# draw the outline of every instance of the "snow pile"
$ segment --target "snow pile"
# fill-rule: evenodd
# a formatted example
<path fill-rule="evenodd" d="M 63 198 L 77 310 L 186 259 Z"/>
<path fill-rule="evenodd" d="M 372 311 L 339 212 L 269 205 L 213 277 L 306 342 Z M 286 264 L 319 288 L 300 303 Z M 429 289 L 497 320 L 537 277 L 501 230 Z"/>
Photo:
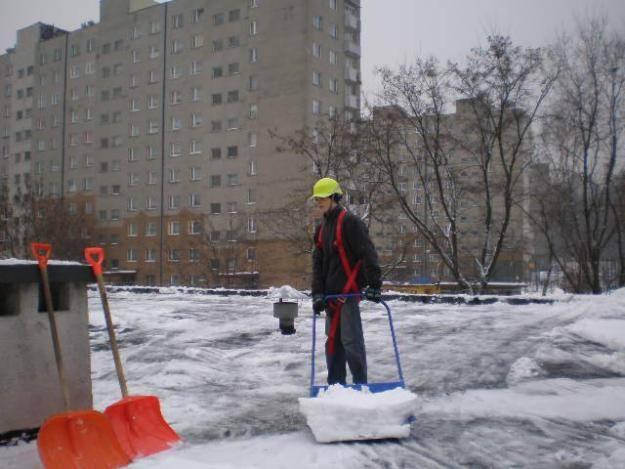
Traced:
<path fill-rule="evenodd" d="M 332 385 L 326 391 L 322 390 L 316 398 L 299 398 L 300 410 L 307 418 L 307 422 L 318 442 L 323 443 L 339 441 L 348 441 L 393 438 L 407 438 L 410 433 L 409 419 L 415 412 L 417 396 L 405 389 L 400 388 L 378 393 L 371 393 L 368 388 L 363 386 L 362 391 L 338 385 Z"/>
<path fill-rule="evenodd" d="M 309 297 L 305 294 L 292 287 L 288 285 L 286 285 L 279 287 L 272 287 L 268 290 L 267 297 L 271 299 L 308 299 Z"/>

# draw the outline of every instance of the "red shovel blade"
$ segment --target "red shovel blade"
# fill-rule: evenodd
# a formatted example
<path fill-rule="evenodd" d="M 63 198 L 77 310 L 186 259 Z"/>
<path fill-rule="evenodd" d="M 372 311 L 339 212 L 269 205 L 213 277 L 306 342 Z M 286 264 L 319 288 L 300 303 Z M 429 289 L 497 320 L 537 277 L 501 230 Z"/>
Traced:
<path fill-rule="evenodd" d="M 47 419 L 41 427 L 38 436 L 37 443 L 40 459 L 46 469 L 112 469 L 122 467 L 130 464 L 131 460 L 125 453 L 117 440 L 110 423 L 103 413 L 95 411 L 75 411 L 56 415 Z"/>
<path fill-rule="evenodd" d="M 159 400 L 154 396 L 128 396 L 108 407 L 104 412 L 109 419 L 119 442 L 126 453 L 132 458 L 150 455 L 168 449 L 180 440 L 179 436 L 165 421 L 161 413 Z"/>

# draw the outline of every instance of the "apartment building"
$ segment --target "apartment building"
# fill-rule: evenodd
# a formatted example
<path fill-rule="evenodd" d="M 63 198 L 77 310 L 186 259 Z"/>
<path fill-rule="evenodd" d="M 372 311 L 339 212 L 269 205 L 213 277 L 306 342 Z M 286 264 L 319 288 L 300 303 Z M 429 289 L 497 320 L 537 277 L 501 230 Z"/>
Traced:
<path fill-rule="evenodd" d="M 117 281 L 144 284 L 258 286 L 288 283 L 305 287 L 309 258 L 294 258 L 285 251 L 278 236 L 260 229 L 260 219 L 283 204 L 285 196 L 310 185 L 313 173 L 306 161 L 278 150 L 268 131 L 287 135 L 338 112 L 358 117 L 360 105 L 360 1 L 356 0 L 176 0 L 161 4 L 150 0 L 100 0 L 100 22 L 87 22 L 79 30 L 68 32 L 40 23 L 18 31 L 16 46 L 0 57 L 0 179 L 9 185 L 11 198 L 31 189 L 39 197 L 65 197 L 71 212 L 80 212 L 94 218 L 95 229 L 84 228 L 85 244 L 102 245 L 107 252 L 106 272 Z"/>

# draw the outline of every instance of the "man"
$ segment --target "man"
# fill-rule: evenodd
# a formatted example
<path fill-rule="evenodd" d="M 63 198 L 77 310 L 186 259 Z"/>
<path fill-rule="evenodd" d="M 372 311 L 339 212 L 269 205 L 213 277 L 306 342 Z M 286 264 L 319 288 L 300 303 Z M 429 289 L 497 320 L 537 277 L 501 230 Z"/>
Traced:
<path fill-rule="evenodd" d="M 315 232 L 315 248 L 313 252 L 313 275 L 312 288 L 314 313 L 319 314 L 326 309 L 326 358 L 328 369 L 328 384 L 346 384 L 346 361 L 349 366 L 354 383 L 363 384 L 367 383 L 367 372 L 366 353 L 359 306 L 360 296 L 326 301 L 325 295 L 359 293 L 365 287 L 365 298 L 375 302 L 381 301 L 381 273 L 375 248 L 368 234 L 367 227 L 360 218 L 350 213 L 339 204 L 342 197 L 342 191 L 338 182 L 331 178 L 322 178 L 314 184 L 312 197 L 324 219 Z"/>

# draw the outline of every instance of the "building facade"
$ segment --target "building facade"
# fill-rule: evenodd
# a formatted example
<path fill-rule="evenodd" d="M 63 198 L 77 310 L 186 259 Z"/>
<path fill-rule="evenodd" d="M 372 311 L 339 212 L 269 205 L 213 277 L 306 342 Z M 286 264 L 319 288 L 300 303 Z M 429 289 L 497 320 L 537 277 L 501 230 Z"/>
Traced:
<path fill-rule="evenodd" d="M 360 0 L 176 0 L 161 4 L 150 0 L 100 0 L 100 23 L 87 22 L 77 31 L 68 32 L 39 23 L 18 31 L 16 46 L 0 56 L 0 177 L 14 201 L 28 191 L 39 197 L 64 197 L 71 211 L 93 217 L 96 229 L 84 229 L 85 244 L 104 246 L 107 254 L 106 270 L 116 281 L 144 284 L 254 287 L 285 282 L 304 288 L 307 282 L 308 258 L 289 256 L 273 233 L 261 230 L 260 218 L 283 204 L 284 196 L 308 186 L 313 176 L 312 168 L 289 152 L 278 152 L 269 131 L 287 135 L 339 112 L 357 118 L 360 106 Z M 302 272 L 301 278 L 293 278 L 293 272 Z"/>

